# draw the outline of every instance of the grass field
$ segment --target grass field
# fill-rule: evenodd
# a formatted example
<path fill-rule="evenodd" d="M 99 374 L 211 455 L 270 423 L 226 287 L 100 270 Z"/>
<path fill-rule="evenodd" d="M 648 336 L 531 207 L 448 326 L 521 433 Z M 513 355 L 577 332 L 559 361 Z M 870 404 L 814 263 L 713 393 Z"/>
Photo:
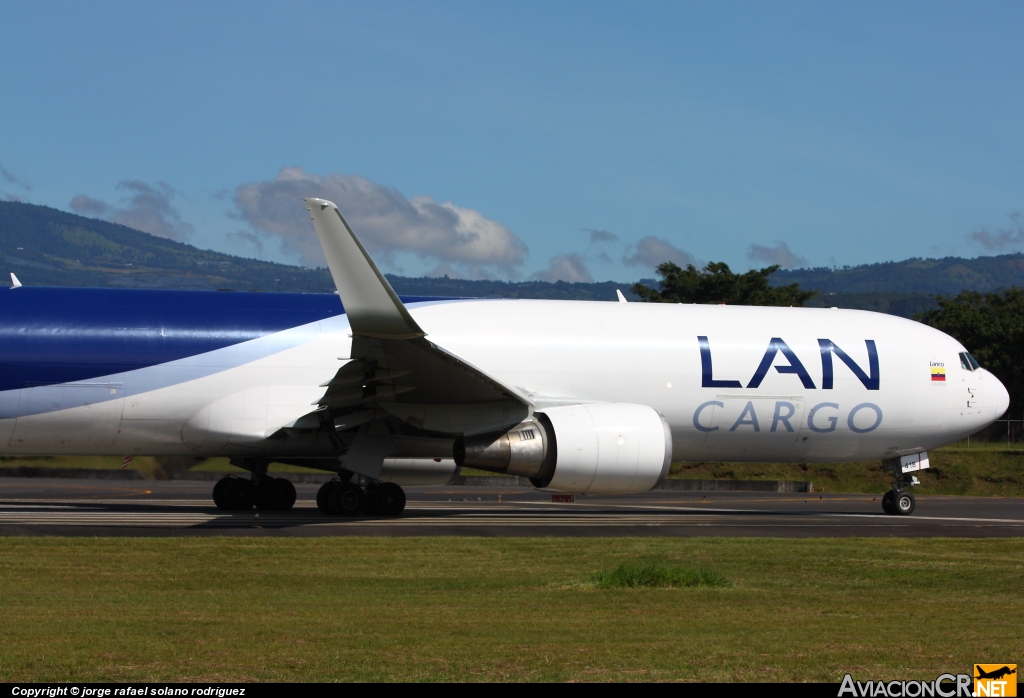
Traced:
<path fill-rule="evenodd" d="M 1024 450 L 995 445 L 976 447 L 945 447 L 929 453 L 931 468 L 918 475 L 922 485 L 913 488 L 916 494 L 970 495 L 975 496 L 1024 496 Z M 890 488 L 891 475 L 882 469 L 879 461 L 855 463 L 813 464 L 771 463 L 673 463 L 671 476 L 696 479 L 811 480 L 816 492 L 883 493 Z"/>
<path fill-rule="evenodd" d="M 858 678 L 933 678 L 941 672 L 965 672 L 973 662 L 1020 662 L 1024 657 L 1020 620 L 1024 615 L 1024 540 L 850 539 L 745 539 L 215 538 L 147 539 L 0 538 L 0 681 L 425 680 L 640 680 L 839 681 L 846 671 Z M 606 588 L 599 582 L 627 566 L 652 562 L 713 576 L 723 584 L 669 588 Z"/>

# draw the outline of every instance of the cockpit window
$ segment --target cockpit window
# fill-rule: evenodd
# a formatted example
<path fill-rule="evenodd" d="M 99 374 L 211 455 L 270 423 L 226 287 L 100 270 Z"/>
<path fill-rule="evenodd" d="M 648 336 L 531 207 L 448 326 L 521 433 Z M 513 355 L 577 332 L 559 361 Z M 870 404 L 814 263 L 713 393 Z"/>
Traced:
<path fill-rule="evenodd" d="M 966 352 L 961 352 L 959 355 L 962 368 L 969 371 L 973 371 L 980 368 L 979 364 L 972 355 Z"/>

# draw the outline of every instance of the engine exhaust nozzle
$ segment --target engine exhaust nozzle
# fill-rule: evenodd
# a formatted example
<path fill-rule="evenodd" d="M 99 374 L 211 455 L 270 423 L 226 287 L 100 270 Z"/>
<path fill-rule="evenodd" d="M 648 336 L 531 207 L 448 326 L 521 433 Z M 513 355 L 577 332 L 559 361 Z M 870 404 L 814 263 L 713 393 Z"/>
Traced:
<path fill-rule="evenodd" d="M 530 478 L 536 478 L 547 469 L 548 461 L 553 463 L 554 447 L 553 433 L 536 418 L 530 418 L 506 432 L 460 437 L 456 440 L 453 449 L 455 462 L 460 467 L 470 467 L 482 470 Z"/>

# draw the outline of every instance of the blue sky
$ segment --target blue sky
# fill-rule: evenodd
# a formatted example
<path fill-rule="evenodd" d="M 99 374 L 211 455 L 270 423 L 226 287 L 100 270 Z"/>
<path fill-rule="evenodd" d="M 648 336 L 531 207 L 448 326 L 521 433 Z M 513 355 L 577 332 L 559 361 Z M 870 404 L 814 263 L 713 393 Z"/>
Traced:
<path fill-rule="evenodd" d="M 566 3 L 366 3 L 25 3 L 8 0 L 0 5 L 0 195 L 115 220 L 207 248 L 294 263 L 319 264 L 313 231 L 298 199 L 305 193 L 335 198 L 387 271 L 505 278 L 634 279 L 650 275 L 657 261 L 725 261 L 739 270 L 778 261 L 791 266 L 856 264 L 921 256 L 994 254 L 1024 249 L 1024 231 L 1011 214 L 1024 210 L 1023 3 Z"/>

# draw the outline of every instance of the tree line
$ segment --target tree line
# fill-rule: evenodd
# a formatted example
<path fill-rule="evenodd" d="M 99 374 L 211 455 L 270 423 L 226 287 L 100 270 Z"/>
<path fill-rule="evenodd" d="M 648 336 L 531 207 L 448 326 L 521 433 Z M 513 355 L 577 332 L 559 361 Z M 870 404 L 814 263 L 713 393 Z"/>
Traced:
<path fill-rule="evenodd" d="M 1019 417 L 1024 407 L 1024 289 L 1015 287 L 1005 291 L 984 293 L 964 291 L 953 297 L 937 296 L 939 308 L 914 315 L 914 319 L 948 334 L 962 343 L 981 365 L 1001 380 L 1009 392 L 1011 400 L 1007 416 L 1011 418 Z M 710 262 L 701 270 L 690 264 L 684 268 L 670 262 L 658 266 L 656 271 L 661 280 L 658 290 L 640 283 L 633 285 L 633 292 L 646 302 L 801 307 L 818 293 L 801 289 L 797 283 L 771 287 L 769 279 L 780 267 L 775 265 L 738 274 L 732 271 L 725 262 Z"/>

